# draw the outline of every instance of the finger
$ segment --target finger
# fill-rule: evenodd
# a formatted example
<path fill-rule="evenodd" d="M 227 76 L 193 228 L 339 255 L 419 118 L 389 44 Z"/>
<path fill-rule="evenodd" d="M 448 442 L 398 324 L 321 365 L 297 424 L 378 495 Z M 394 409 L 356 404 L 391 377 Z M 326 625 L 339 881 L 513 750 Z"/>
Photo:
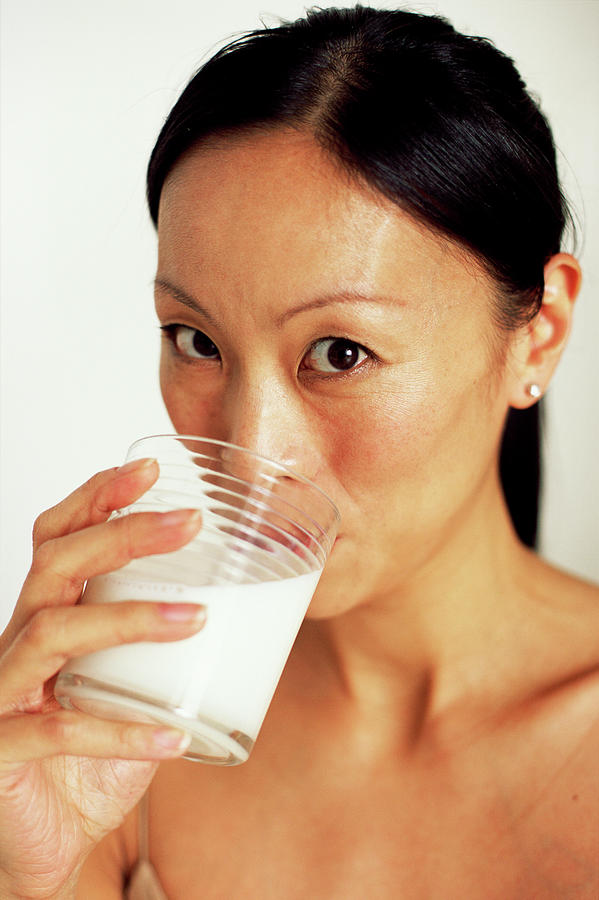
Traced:
<path fill-rule="evenodd" d="M 114 722 L 101 719 L 79 712 L 61 710 L 45 715 L 17 715 L 0 720 L 0 765 L 4 767 L 63 754 L 86 757 L 140 760 L 157 760 L 180 756 L 190 744 L 190 736 L 181 731 L 163 726 Z"/>
<path fill-rule="evenodd" d="M 33 542 L 34 550 L 47 541 L 68 533 L 105 521 L 113 511 L 128 505 L 143 495 L 156 480 L 159 473 L 157 461 L 150 459 L 134 460 L 119 468 L 113 468 L 96 474 L 62 501 L 39 516 L 34 525 L 33 534 Z"/>
<path fill-rule="evenodd" d="M 73 604 L 79 599 L 84 582 L 95 575 L 102 574 L 121 568 L 133 559 L 147 555 L 170 552 L 183 546 L 198 532 L 201 522 L 201 513 L 197 510 L 177 510 L 164 513 L 134 513 L 45 542 L 34 555 L 33 563 L 24 585 L 11 625 L 13 635 L 37 609 L 58 604 Z"/>
<path fill-rule="evenodd" d="M 139 641 L 165 642 L 183 639 L 200 630 L 205 622 L 205 608 L 200 605 L 187 603 L 177 604 L 150 602 L 129 601 L 112 604 L 94 604 L 42 609 L 31 618 L 13 643 L 0 659 L 0 682 L 2 689 L 0 713 L 30 708 L 30 697 L 39 697 L 40 686 L 55 675 L 68 659 L 111 646 Z"/>

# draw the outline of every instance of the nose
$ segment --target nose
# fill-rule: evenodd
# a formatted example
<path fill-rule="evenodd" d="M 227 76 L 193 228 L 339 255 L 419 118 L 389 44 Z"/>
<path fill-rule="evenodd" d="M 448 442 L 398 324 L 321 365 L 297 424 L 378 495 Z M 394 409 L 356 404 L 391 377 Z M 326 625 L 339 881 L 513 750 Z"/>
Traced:
<path fill-rule="evenodd" d="M 318 439 L 314 434 L 302 400 L 276 378 L 267 376 L 250 380 L 246 378 L 231 386 L 225 401 L 227 441 L 245 448 L 290 468 L 295 472 L 311 480 L 317 477 L 320 467 L 320 456 L 318 450 Z"/>

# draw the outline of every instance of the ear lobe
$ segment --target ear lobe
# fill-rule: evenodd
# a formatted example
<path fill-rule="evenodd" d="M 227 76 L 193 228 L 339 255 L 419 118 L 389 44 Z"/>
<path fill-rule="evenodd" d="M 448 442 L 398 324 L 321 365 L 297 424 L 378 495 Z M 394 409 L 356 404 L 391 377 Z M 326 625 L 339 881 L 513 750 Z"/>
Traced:
<path fill-rule="evenodd" d="M 513 345 L 512 364 L 515 380 L 509 401 L 511 406 L 522 409 L 531 405 L 539 399 L 545 391 L 566 344 L 571 325 L 573 306 L 580 287 L 581 271 L 578 262 L 570 254 L 560 253 L 551 258 L 544 268 L 544 293 L 541 308 L 533 320 L 523 328 Z"/>

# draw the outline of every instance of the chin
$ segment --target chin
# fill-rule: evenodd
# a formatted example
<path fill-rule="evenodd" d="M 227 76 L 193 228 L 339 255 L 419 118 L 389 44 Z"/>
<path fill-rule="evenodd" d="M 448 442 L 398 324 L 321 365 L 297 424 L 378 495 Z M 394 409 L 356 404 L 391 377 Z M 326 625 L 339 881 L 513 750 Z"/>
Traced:
<path fill-rule="evenodd" d="M 361 581 L 359 573 L 355 571 L 355 567 L 344 563 L 341 554 L 334 552 L 340 550 L 336 544 L 320 579 L 306 615 L 306 619 L 313 620 L 327 619 L 344 614 L 360 605 L 367 598 L 360 595 L 356 587 Z"/>
<path fill-rule="evenodd" d="M 310 605 L 305 617 L 305 621 L 323 621 L 329 619 L 338 617 L 348 612 L 348 608 L 342 608 L 339 603 L 333 601 L 329 603 L 317 599 L 316 594 Z"/>
<path fill-rule="evenodd" d="M 322 620 L 337 617 L 359 609 L 378 604 L 386 605 L 398 603 L 412 568 L 406 556 L 388 553 L 384 556 L 371 549 L 358 550 L 359 542 L 345 538 L 341 545 L 337 541 L 326 564 L 307 612 L 306 620 Z M 394 564 L 389 564 L 391 558 Z"/>

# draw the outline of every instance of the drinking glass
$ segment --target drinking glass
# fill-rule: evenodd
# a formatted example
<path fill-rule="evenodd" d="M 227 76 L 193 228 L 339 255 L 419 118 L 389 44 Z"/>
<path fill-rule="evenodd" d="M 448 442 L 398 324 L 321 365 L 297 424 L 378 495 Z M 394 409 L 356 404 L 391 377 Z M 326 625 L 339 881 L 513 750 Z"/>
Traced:
<path fill-rule="evenodd" d="M 137 501 L 112 515 L 123 516 L 138 512 L 196 508 L 202 511 L 202 526 L 197 536 L 181 550 L 134 560 L 121 569 L 88 580 L 81 603 L 103 603 L 130 600 L 203 603 L 207 611 L 206 624 L 199 633 L 178 642 L 143 642 L 116 646 L 70 660 L 57 679 L 54 695 L 63 706 L 110 719 L 154 722 L 175 726 L 189 733 L 192 739 L 184 757 L 218 765 L 234 765 L 246 761 L 254 744 L 284 666 L 335 538 L 340 516 L 334 504 L 319 487 L 282 464 L 226 442 L 196 436 L 160 435 L 137 440 L 130 448 L 125 461 L 153 457 L 159 462 L 160 474 L 156 483 Z"/>

